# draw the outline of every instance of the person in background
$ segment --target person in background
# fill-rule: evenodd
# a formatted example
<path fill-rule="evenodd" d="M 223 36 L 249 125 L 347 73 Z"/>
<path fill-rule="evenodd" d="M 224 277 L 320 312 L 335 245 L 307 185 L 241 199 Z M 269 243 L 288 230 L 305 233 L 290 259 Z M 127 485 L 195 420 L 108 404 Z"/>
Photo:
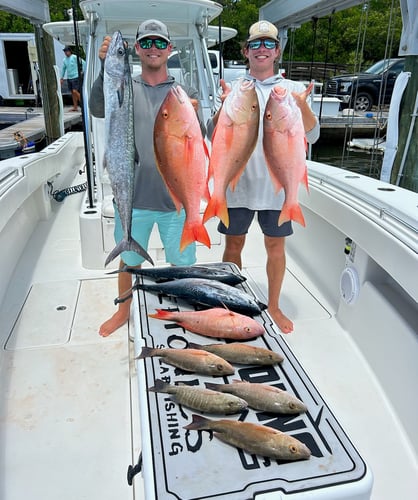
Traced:
<path fill-rule="evenodd" d="M 242 265 L 241 253 L 244 247 L 247 232 L 257 211 L 258 222 L 263 233 L 267 259 L 266 268 L 268 284 L 268 312 L 283 333 L 290 333 L 293 329 L 293 323 L 279 307 L 279 300 L 286 267 L 285 238 L 293 233 L 291 222 L 286 222 L 278 226 L 278 220 L 284 200 L 283 190 L 276 194 L 265 162 L 262 143 L 263 135 L 261 118 L 257 145 L 234 191 L 227 190 L 227 201 L 229 217 L 229 228 L 220 222 L 217 230 L 225 236 L 225 247 L 223 255 L 223 262 L 234 262 L 240 269 Z M 279 85 L 289 90 L 294 97 L 301 111 L 307 142 L 314 143 L 319 138 L 320 126 L 308 103 L 309 91 L 302 82 L 294 82 L 274 73 L 274 65 L 281 55 L 277 28 L 268 21 L 262 20 L 251 25 L 243 51 L 244 56 L 248 59 L 249 71 L 247 78 L 254 80 L 260 108 L 260 118 L 264 115 L 265 106 L 271 90 L 274 86 Z M 211 137 L 219 115 L 219 110 L 208 123 L 208 135 Z M 221 81 L 223 93 L 221 97 L 222 102 L 231 90 L 225 82 Z"/>
<path fill-rule="evenodd" d="M 180 253 L 180 241 L 185 219 L 184 209 L 178 214 L 164 182 L 156 166 L 153 144 L 153 126 L 157 113 L 169 90 L 174 86 L 179 85 L 168 73 L 167 61 L 172 50 L 172 46 L 167 26 L 158 20 L 150 19 L 139 25 L 136 36 L 135 50 L 141 62 L 142 71 L 140 75 L 133 77 L 135 143 L 139 158 L 136 168 L 132 224 L 132 236 L 143 248 L 147 250 L 150 234 L 156 223 L 165 251 L 166 261 L 172 265 L 190 265 L 196 263 L 196 246 L 193 242 Z M 106 36 L 99 50 L 99 57 L 102 62 L 102 70 L 93 85 L 90 97 L 90 110 L 95 117 L 104 117 L 104 101 L 103 90 L 104 60 L 112 37 Z M 119 304 L 115 314 L 100 326 L 99 334 L 103 336 L 109 335 L 129 320 L 131 299 Z M 121 256 L 120 269 L 125 265 L 132 267 L 140 267 L 144 259 L 135 252 L 123 252 Z M 132 285 L 131 273 L 121 272 L 118 276 L 118 287 L 119 297 L 123 297 L 130 289 Z M 198 108 L 198 93 L 195 89 L 182 86 L 188 95 L 197 113 L 203 136 L 206 132 Z M 115 208 L 115 241 L 121 241 L 123 233 L 119 215 Z"/>
<path fill-rule="evenodd" d="M 62 67 L 61 76 L 61 86 L 63 83 L 65 75 L 67 75 L 68 88 L 72 96 L 73 106 L 70 111 L 78 111 L 78 107 L 80 100 L 79 74 L 78 67 L 77 56 L 72 53 L 71 47 L 65 46 L 63 50 L 65 54 L 65 56 Z M 84 72 L 85 65 L 85 61 L 81 59 L 82 69 Z"/>

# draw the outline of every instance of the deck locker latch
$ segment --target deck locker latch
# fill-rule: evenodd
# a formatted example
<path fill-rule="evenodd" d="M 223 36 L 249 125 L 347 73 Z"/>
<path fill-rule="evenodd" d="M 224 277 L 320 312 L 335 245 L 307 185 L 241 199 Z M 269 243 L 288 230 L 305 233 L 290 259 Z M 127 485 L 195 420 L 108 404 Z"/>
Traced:
<path fill-rule="evenodd" d="M 137 463 L 136 465 L 130 465 L 128 466 L 127 475 L 127 481 L 130 486 L 132 486 L 134 477 L 139 473 L 141 472 L 142 468 L 143 459 L 142 458 L 142 452 L 140 452 Z"/>

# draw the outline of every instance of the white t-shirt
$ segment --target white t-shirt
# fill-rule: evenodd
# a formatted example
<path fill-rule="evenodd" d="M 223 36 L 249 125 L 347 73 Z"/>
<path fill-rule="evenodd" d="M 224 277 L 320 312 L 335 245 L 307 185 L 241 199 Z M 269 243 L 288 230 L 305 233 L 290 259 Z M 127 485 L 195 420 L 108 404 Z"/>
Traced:
<path fill-rule="evenodd" d="M 255 86 L 258 98 L 260 109 L 260 119 L 258 141 L 255 149 L 234 191 L 227 189 L 227 206 L 230 208 L 238 208 L 243 207 L 254 210 L 281 210 L 284 200 L 284 189 L 276 194 L 271 178 L 266 165 L 263 149 L 263 118 L 266 104 L 272 88 L 278 84 L 292 92 L 303 92 L 306 88 L 303 83 L 285 79 L 277 75 L 262 81 L 255 80 Z M 316 126 L 306 134 L 307 141 L 312 144 L 319 138 L 320 126 L 318 122 Z"/>

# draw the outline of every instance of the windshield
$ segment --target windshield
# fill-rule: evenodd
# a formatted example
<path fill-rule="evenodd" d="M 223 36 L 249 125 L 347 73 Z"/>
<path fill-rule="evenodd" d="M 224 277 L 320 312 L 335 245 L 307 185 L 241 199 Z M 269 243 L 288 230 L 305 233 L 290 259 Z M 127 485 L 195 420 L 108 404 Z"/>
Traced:
<path fill-rule="evenodd" d="M 381 74 L 396 60 L 392 59 L 385 59 L 377 62 L 366 70 L 365 69 L 365 73 L 372 74 L 380 75 Z"/>

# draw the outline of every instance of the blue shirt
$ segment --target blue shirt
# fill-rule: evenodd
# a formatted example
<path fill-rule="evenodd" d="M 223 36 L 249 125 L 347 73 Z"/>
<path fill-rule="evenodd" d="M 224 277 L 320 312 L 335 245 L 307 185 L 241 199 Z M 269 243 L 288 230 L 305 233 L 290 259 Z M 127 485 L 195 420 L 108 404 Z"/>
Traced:
<path fill-rule="evenodd" d="M 71 56 L 66 56 L 64 59 L 61 74 L 61 78 L 64 78 L 65 74 L 66 72 L 67 74 L 67 79 L 73 79 L 78 78 L 78 73 L 77 56 L 74 54 L 69 55 Z M 82 66 L 83 72 L 85 67 L 85 62 L 82 58 L 81 60 Z"/>

